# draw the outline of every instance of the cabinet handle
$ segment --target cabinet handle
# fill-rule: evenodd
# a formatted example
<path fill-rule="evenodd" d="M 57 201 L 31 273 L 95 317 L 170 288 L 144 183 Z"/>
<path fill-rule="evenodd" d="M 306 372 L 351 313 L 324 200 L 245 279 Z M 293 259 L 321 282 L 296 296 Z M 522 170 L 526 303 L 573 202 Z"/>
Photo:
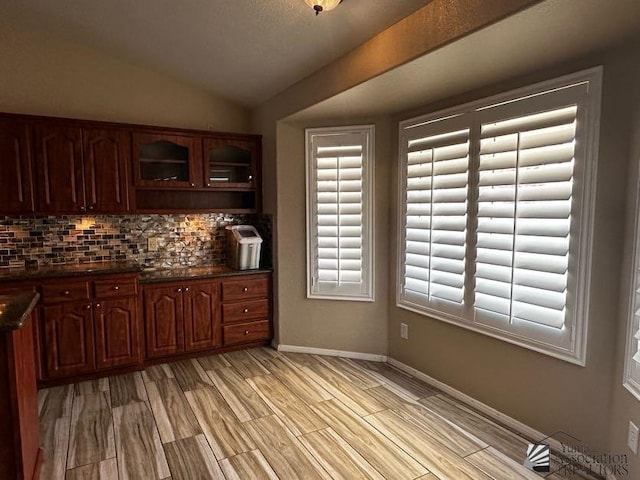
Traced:
<path fill-rule="evenodd" d="M 178 292 L 182 292 L 182 288 L 178 288 L 177 291 Z"/>
<path fill-rule="evenodd" d="M 247 335 L 251 332 L 249 330 L 245 330 L 244 333 L 244 335 Z"/>
<path fill-rule="evenodd" d="M 92 304 L 87 304 L 85 308 L 88 310 L 90 310 L 92 308 L 91 305 Z"/>
<path fill-rule="evenodd" d="M 209 183 L 207 183 L 207 187 L 211 187 L 211 184 Z"/>
<path fill-rule="evenodd" d="M 249 312 L 249 309 L 248 308 L 244 308 L 243 310 L 243 314 L 244 312 L 245 314 Z"/>
<path fill-rule="evenodd" d="M 100 308 L 101 306 L 100 302 L 99 304 L 98 302 L 96 305 L 97 308 Z"/>
<path fill-rule="evenodd" d="M 191 183 L 190 185 L 191 187 L 195 187 L 195 183 Z"/>
<path fill-rule="evenodd" d="M 65 295 L 66 296 L 70 294 L 70 291 L 68 290 L 66 290 L 62 292 L 64 296 Z"/>
<path fill-rule="evenodd" d="M 85 211 L 86 209 L 86 207 L 85 206 L 81 206 L 78 208 L 82 211 Z"/>
<path fill-rule="evenodd" d="M 89 205 L 88 209 L 91 210 L 95 209 L 94 208 L 94 205 Z"/>
<path fill-rule="evenodd" d="M 248 287 L 244 287 L 243 290 L 243 292 L 248 292 Z"/>
<path fill-rule="evenodd" d="M 118 291 L 119 289 L 119 285 L 118 287 L 117 285 L 113 287 L 114 292 L 115 291 Z"/>
<path fill-rule="evenodd" d="M 184 290 L 186 292 L 190 291 L 189 290 L 189 287 L 185 287 Z"/>

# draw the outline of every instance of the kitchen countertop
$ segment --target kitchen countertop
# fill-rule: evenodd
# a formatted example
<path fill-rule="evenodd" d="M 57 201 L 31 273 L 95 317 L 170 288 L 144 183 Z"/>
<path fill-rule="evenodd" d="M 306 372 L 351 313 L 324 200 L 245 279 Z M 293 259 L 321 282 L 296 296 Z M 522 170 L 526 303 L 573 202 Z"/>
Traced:
<path fill-rule="evenodd" d="M 207 278 L 268 273 L 272 271 L 268 269 L 258 269 L 237 271 L 223 265 L 217 266 L 195 267 L 162 268 L 154 269 L 144 269 L 140 274 L 140 282 L 145 284 L 184 280 L 206 279 Z"/>
<path fill-rule="evenodd" d="M 18 268 L 0 269 L 0 282 L 7 281 L 19 281 L 38 280 L 50 278 L 78 277 L 83 276 L 128 273 L 140 273 L 140 283 L 154 283 L 174 281 L 178 280 L 197 279 L 241 275 L 247 275 L 272 272 L 268 269 L 259 269 L 238 271 L 232 269 L 225 265 L 198 267 L 145 268 L 136 262 L 101 262 L 94 263 L 59 265 L 33 268 Z"/>
<path fill-rule="evenodd" d="M 22 327 L 24 323 L 29 317 L 33 309 L 36 305 L 40 297 L 39 293 L 31 292 L 20 293 L 4 295 L 0 295 L 0 332 L 5 332 L 18 329 Z"/>
<path fill-rule="evenodd" d="M 134 262 L 98 262 L 94 263 L 56 265 L 32 268 L 14 268 L 0 269 L 0 281 L 9 281 L 32 280 L 61 277 L 73 277 L 91 275 L 126 273 L 132 273 L 139 272 L 143 269 L 140 265 Z"/>

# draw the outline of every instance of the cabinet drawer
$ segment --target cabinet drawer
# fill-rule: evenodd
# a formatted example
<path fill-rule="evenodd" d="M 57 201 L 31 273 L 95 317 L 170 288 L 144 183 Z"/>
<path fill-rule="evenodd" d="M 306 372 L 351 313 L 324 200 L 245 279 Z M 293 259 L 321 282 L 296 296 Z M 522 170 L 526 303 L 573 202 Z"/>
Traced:
<path fill-rule="evenodd" d="M 222 284 L 222 297 L 223 301 L 236 300 L 252 298 L 266 298 L 268 295 L 268 280 L 266 277 L 258 278 L 252 278 L 247 275 L 247 279 L 223 281 Z"/>
<path fill-rule="evenodd" d="M 42 287 L 42 300 L 44 304 L 50 304 L 71 301 L 78 301 L 87 300 L 90 298 L 89 291 L 89 283 L 85 281 L 83 282 L 66 282 L 61 280 L 55 284 L 44 284 Z"/>
<path fill-rule="evenodd" d="M 127 278 L 123 279 L 103 279 L 94 281 L 94 290 L 95 298 L 99 299 L 104 298 L 109 298 L 129 296 L 133 296 L 137 295 L 137 284 L 135 280 L 136 279 Z"/>
<path fill-rule="evenodd" d="M 262 340 L 266 340 L 270 338 L 270 322 L 267 320 L 254 322 L 244 323 L 223 326 L 223 335 L 224 345 L 230 345 L 254 342 Z"/>
<path fill-rule="evenodd" d="M 247 320 L 265 318 L 269 316 L 269 303 L 267 299 L 262 300 L 245 301 L 234 303 L 229 303 L 223 304 L 223 322 L 245 321 Z"/>

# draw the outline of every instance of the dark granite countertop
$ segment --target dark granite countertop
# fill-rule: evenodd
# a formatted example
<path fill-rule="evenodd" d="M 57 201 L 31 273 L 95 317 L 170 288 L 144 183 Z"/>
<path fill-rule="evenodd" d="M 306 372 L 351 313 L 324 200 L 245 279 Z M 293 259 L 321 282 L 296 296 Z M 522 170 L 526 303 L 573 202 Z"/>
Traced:
<path fill-rule="evenodd" d="M 10 294 L 6 295 L 0 295 L 0 332 L 5 332 L 21 328 L 37 304 L 40 297 L 38 293 L 28 291 L 23 293 Z"/>
<path fill-rule="evenodd" d="M 248 275 L 264 273 L 268 273 L 272 270 L 265 269 L 241 270 L 243 271 L 234 270 L 224 265 L 217 266 L 195 267 L 162 268 L 152 269 L 144 269 L 140 274 L 140 282 L 145 284 L 185 280 L 191 280 L 240 275 Z"/>
<path fill-rule="evenodd" d="M 14 268 L 0 269 L 0 282 L 5 281 L 36 280 L 41 279 L 61 277 L 73 277 L 91 275 L 126 273 L 132 273 L 139 272 L 143 269 L 140 265 L 134 262 L 95 262 L 97 263 L 70 264 L 30 268 Z"/>

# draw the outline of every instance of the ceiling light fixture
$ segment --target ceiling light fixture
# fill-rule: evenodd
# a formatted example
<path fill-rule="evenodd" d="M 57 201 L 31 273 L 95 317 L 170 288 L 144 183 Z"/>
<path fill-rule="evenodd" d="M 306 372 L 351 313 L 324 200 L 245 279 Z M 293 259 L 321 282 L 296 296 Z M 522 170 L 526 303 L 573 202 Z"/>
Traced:
<path fill-rule="evenodd" d="M 306 4 L 313 8 L 315 12 L 316 16 L 321 12 L 329 11 L 337 7 L 341 0 L 305 0 Z"/>

